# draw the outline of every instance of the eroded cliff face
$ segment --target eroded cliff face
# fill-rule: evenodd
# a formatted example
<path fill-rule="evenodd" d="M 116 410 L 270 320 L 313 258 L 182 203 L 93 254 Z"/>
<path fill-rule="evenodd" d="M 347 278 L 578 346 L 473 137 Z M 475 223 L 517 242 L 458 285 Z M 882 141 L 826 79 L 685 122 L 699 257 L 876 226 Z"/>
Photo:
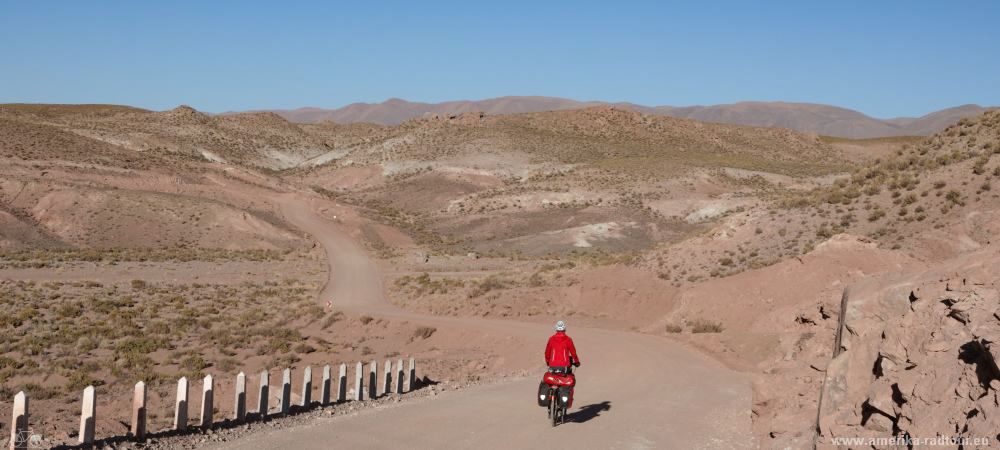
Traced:
<path fill-rule="evenodd" d="M 877 280 L 867 280 L 852 288 L 844 317 L 842 350 L 827 367 L 819 414 L 819 445 L 832 445 L 835 438 L 854 437 L 906 437 L 923 439 L 937 437 L 989 438 L 993 444 L 1000 441 L 1000 337 L 1000 257 L 994 247 L 947 263 L 920 274 Z"/>

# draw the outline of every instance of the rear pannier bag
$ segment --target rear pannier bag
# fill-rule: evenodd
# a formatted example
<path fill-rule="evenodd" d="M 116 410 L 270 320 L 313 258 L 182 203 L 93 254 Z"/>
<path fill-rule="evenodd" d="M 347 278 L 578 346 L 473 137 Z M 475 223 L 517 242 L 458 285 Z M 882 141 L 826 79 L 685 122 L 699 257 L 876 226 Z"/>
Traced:
<path fill-rule="evenodd" d="M 547 407 L 549 402 L 548 396 L 549 394 L 549 387 L 544 381 L 539 384 L 538 394 L 536 398 L 540 407 Z"/>
<path fill-rule="evenodd" d="M 573 401 L 573 394 L 574 388 L 567 386 L 563 386 L 558 388 L 559 404 L 571 409 Z M 564 401 L 563 398 L 568 399 Z"/>

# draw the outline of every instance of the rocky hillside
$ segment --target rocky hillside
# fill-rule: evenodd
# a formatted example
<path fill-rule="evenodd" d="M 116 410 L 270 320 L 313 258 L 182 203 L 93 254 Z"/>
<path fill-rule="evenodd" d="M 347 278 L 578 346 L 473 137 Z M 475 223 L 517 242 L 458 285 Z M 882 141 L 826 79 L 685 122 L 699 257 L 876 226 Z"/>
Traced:
<path fill-rule="evenodd" d="M 925 272 L 863 282 L 852 289 L 842 321 L 840 352 L 828 365 L 822 391 L 818 425 L 821 442 L 834 443 L 837 438 L 860 437 L 883 438 L 887 436 L 914 438 L 947 437 L 957 444 L 968 438 L 964 448 L 985 448 L 989 443 L 973 444 L 972 439 L 1000 440 L 996 418 L 1000 411 L 1000 283 L 995 268 L 1000 261 L 993 246 L 986 250 L 948 262 Z M 887 444 L 875 448 L 895 448 Z"/>
<path fill-rule="evenodd" d="M 99 105 L 1 105 L 0 119 L 36 126 L 42 125 L 132 151 L 134 160 L 139 154 L 156 155 L 174 154 L 199 160 L 235 163 L 273 169 L 288 168 L 328 150 L 330 144 L 272 113 L 253 113 L 224 116 L 209 116 L 184 105 L 164 112 L 153 112 L 126 107 Z"/>

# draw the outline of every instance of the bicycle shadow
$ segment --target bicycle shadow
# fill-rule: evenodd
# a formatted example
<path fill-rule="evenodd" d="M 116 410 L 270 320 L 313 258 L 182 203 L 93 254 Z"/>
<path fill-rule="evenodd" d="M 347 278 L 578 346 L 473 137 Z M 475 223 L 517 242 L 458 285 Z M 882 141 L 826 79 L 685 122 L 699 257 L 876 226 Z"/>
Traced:
<path fill-rule="evenodd" d="M 610 411 L 611 407 L 611 401 L 602 401 L 604 402 L 582 406 L 582 407 L 578 410 L 566 415 L 567 422 L 582 423 L 589 421 L 599 416 L 606 411 Z"/>

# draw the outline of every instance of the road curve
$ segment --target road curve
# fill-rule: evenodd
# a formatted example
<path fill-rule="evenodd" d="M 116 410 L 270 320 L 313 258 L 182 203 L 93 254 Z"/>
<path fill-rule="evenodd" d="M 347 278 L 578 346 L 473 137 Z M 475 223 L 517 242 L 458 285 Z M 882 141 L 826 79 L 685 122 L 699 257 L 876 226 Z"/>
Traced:
<path fill-rule="evenodd" d="M 540 376 L 450 392 L 350 415 L 326 417 L 282 430 L 259 431 L 222 444 L 218 448 L 486 448 L 606 448 L 625 449 L 648 448 L 753 448 L 750 413 L 751 392 L 749 379 L 680 344 L 661 337 L 603 329 L 571 328 L 583 361 L 570 422 L 553 429 L 546 421 L 545 409 L 538 407 L 533 399 Z M 289 194 L 280 201 L 285 220 L 315 238 L 325 248 L 330 264 L 329 281 L 321 293 L 321 302 L 332 298 L 337 307 L 369 314 L 396 317 L 437 326 L 475 327 L 500 338 L 507 336 L 528 337 L 539 344 L 538 354 L 551 331 L 549 326 L 511 321 L 421 315 L 393 307 L 384 299 L 378 267 L 348 234 L 316 213 L 312 202 L 300 194 Z"/>

